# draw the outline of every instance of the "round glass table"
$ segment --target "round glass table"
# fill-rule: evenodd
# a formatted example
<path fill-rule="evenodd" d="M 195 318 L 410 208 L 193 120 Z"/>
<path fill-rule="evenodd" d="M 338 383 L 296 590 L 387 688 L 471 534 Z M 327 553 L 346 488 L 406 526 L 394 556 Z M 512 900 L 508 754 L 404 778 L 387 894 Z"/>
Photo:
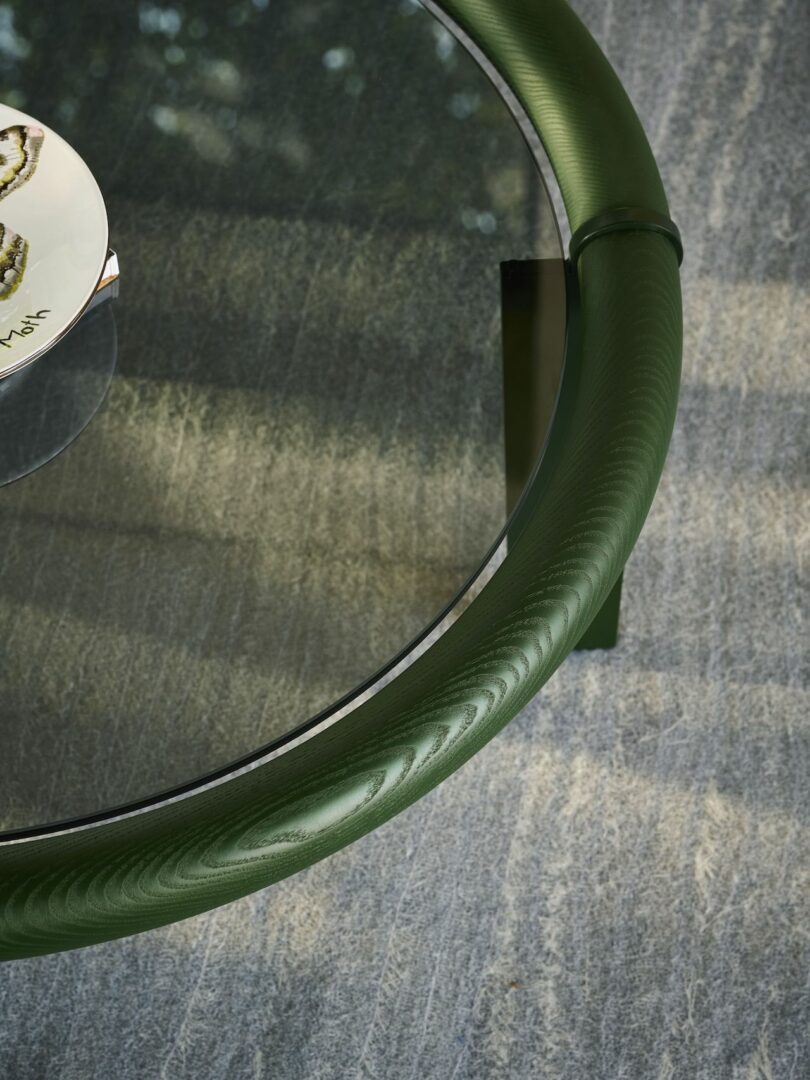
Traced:
<path fill-rule="evenodd" d="M 103 194 L 120 272 L 120 296 L 89 311 L 54 349 L 0 383 L 0 902 L 0 956 L 28 955 L 120 936 L 219 904 L 314 862 L 391 816 L 462 764 L 524 704 L 578 642 L 614 591 L 660 477 L 677 399 L 680 329 L 677 260 L 662 185 L 638 121 L 607 61 L 562 0 L 539 10 L 521 0 L 252 0 L 34 6 L 11 0 L 0 58 L 0 100 L 59 133 L 86 161 Z M 559 231 L 573 235 L 567 261 Z"/>
<path fill-rule="evenodd" d="M 0 490 L 2 556 L 0 824 L 11 831 L 88 815 L 154 796 L 255 754 L 342 705 L 405 652 L 463 592 L 491 553 L 507 520 L 501 262 L 562 258 L 555 218 L 532 155 L 496 89 L 443 25 L 418 4 L 343 3 L 236 5 L 198 0 L 180 10 L 126 2 L 99 21 L 97 3 L 78 3 L 46 16 L 21 6 L 14 23 L 19 58 L 4 96 L 60 131 L 88 162 L 104 192 L 123 283 L 115 308 L 119 355 L 105 401 L 82 436 L 49 464 Z M 562 337 L 545 366 L 560 371 Z M 551 318 L 564 326 L 564 292 Z"/>

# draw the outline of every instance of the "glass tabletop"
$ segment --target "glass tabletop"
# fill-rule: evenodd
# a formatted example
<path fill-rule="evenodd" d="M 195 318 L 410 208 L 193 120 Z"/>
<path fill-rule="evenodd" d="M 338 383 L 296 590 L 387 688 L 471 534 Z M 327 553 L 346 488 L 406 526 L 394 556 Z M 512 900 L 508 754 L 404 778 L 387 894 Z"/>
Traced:
<path fill-rule="evenodd" d="M 121 296 L 72 332 L 72 371 L 95 373 L 93 415 L 82 434 L 40 468 L 0 488 L 0 829 L 13 830 L 100 812 L 170 790 L 256 753 L 342 702 L 398 658 L 453 604 L 496 546 L 517 492 L 507 493 L 504 405 L 509 267 L 562 258 L 555 218 L 538 169 L 515 120 L 487 76 L 434 15 L 412 0 L 189 0 L 174 4 L 86 1 L 44 6 L 13 0 L 0 6 L 0 100 L 37 118 L 67 139 L 92 169 L 107 202 L 111 240 L 121 264 Z M 0 392 L 0 410 L 31 427 L 50 423 L 14 409 L 14 394 Z"/>

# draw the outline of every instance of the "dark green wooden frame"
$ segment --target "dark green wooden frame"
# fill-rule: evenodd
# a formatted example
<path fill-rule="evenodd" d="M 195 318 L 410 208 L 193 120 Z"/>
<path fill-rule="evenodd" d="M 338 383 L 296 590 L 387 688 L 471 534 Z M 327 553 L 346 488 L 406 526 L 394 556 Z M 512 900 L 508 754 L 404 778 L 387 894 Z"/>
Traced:
<path fill-rule="evenodd" d="M 270 761 L 221 783 L 136 814 L 61 833 L 0 844 L 0 957 L 10 959 L 87 945 L 179 920 L 262 888 L 327 856 L 395 815 L 463 765 L 529 701 L 580 639 L 612 589 L 638 536 L 660 478 L 676 410 L 681 354 L 681 306 L 677 257 L 665 234 L 642 230 L 606 234 L 588 244 L 578 261 L 579 331 L 569 342 L 562 396 L 547 452 L 502 565 L 478 597 L 442 637 L 394 681 L 336 723 Z M 443 0 L 440 6 L 486 55 L 516 96 L 543 140 L 564 198 L 572 232 L 605 210 L 628 205 L 668 214 L 663 187 L 639 121 L 609 63 L 564 0 Z"/>

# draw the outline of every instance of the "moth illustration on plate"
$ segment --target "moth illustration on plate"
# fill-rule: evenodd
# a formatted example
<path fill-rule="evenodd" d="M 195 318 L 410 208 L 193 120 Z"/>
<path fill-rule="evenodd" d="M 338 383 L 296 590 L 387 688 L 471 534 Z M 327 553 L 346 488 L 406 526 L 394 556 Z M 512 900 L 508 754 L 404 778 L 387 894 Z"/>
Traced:
<path fill-rule="evenodd" d="M 6 198 L 29 181 L 34 176 L 45 134 L 38 126 L 14 125 L 0 131 L 0 200 Z M 0 222 L 0 302 L 10 298 L 23 280 L 29 249 L 28 241 L 4 224 Z"/>
<path fill-rule="evenodd" d="M 22 281 L 26 265 L 29 245 L 27 241 L 0 222 L 0 300 L 6 300 L 12 295 Z"/>

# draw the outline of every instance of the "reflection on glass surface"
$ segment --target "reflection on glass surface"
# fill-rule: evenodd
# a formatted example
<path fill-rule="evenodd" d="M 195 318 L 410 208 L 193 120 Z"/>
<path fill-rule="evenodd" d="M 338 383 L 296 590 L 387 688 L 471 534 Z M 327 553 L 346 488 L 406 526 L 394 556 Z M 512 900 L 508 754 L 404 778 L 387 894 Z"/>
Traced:
<path fill-rule="evenodd" d="M 110 304 L 103 304 L 84 316 L 73 330 L 49 351 L 45 363 L 34 363 L 18 372 L 0 380 L 0 488 L 25 477 L 51 460 L 74 441 L 94 416 L 104 400 L 115 366 L 117 344 L 114 318 Z"/>
<path fill-rule="evenodd" d="M 385 664 L 447 604 L 480 563 L 505 521 L 498 267 L 502 260 L 559 256 L 551 210 L 519 131 L 487 79 L 442 26 L 411 0 L 206 0 L 33 5 L 0 3 L 0 99 L 40 118 L 74 144 L 100 182 L 125 279 L 116 308 L 120 357 L 105 405 L 79 440 L 48 466 L 0 492 L 0 648 L 1 824 L 8 829 L 100 810 L 182 783 L 257 749 L 322 710 Z"/>

